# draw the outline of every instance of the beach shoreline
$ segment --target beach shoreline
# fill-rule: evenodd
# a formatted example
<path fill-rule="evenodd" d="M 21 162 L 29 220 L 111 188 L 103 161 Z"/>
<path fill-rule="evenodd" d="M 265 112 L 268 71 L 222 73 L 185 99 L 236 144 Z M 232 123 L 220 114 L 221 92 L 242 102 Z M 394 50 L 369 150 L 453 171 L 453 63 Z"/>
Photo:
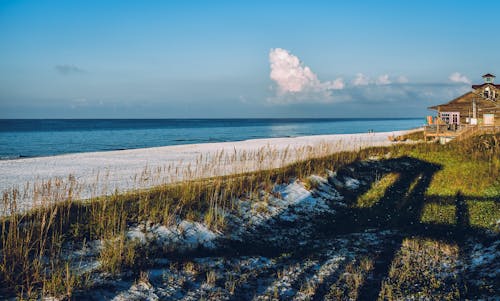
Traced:
<path fill-rule="evenodd" d="M 17 159 L 0 161 L 0 191 L 6 191 L 16 188 L 20 190 L 34 190 L 38 184 L 38 191 L 44 190 L 42 186 L 56 179 L 60 181 L 76 181 L 79 186 L 79 198 L 88 198 L 111 193 L 117 191 L 121 192 L 152 187 L 188 179 L 190 180 L 214 176 L 219 176 L 279 167 L 301 160 L 307 159 L 314 154 L 319 155 L 344 151 L 351 151 L 373 146 L 382 146 L 391 145 L 388 136 L 402 135 L 419 129 L 410 130 L 353 134 L 315 135 L 290 138 L 274 138 L 256 139 L 233 142 L 225 142 L 179 145 L 112 151 L 66 154 L 54 156 Z M 24 206 L 31 207 L 29 197 L 23 201 Z"/>

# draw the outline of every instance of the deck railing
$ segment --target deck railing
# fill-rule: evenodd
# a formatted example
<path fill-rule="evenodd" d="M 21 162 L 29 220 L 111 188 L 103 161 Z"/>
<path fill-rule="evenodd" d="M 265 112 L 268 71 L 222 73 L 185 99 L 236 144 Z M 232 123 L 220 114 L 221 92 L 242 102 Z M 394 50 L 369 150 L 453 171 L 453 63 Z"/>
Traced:
<path fill-rule="evenodd" d="M 461 125 L 460 125 L 440 124 L 435 124 L 431 125 L 428 125 L 424 127 L 424 131 L 427 133 L 437 133 L 454 132 L 458 132 L 464 129 L 467 126 Z"/>
<path fill-rule="evenodd" d="M 435 124 L 433 125 L 428 125 L 424 127 L 424 133 L 425 137 L 455 137 L 461 140 L 474 135 L 482 133 L 493 133 L 500 132 L 500 125 L 455 125 L 441 124 L 437 125 Z"/>

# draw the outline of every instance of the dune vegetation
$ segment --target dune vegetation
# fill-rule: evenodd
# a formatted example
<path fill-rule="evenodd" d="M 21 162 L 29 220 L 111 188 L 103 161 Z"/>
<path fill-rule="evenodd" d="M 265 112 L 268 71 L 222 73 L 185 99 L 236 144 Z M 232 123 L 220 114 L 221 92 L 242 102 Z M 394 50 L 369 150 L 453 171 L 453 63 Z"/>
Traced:
<path fill-rule="evenodd" d="M 500 290 L 494 283 L 499 276 L 500 178 L 500 134 L 477 136 L 443 145 L 432 143 L 397 143 L 389 147 L 371 147 L 354 152 L 310 153 L 308 158 L 283 167 L 238 174 L 178 182 L 146 189 L 79 200 L 73 198 L 74 185 L 60 185 L 56 182 L 44 183 L 46 191 L 59 195 L 61 200 L 21 213 L 16 213 L 16 203 L 23 193 L 14 189 L 3 193 L 3 205 L 12 213 L 2 216 L 0 226 L 0 296 L 27 299 L 48 296 L 64 299 L 85 297 L 99 299 L 234 299 L 296 299 L 300 300 L 343 299 L 386 300 L 410 298 L 449 299 L 500 297 Z"/>

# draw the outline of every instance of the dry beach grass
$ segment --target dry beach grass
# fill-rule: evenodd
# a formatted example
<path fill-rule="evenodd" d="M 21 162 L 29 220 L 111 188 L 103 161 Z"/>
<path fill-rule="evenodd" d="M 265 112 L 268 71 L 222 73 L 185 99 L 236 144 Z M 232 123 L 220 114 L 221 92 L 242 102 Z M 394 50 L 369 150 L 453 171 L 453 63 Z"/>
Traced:
<path fill-rule="evenodd" d="M 182 145 L 118 151 L 72 154 L 56 156 L 0 161 L 0 190 L 16 188 L 19 192 L 15 210 L 27 209 L 67 198 L 81 199 L 94 198 L 101 195 L 147 188 L 174 182 L 255 171 L 280 167 L 315 156 L 321 156 L 340 151 L 355 151 L 365 147 L 389 145 L 388 135 L 398 135 L 406 132 L 399 132 L 332 135 L 323 135 L 289 138 L 260 139 L 234 142 Z"/>

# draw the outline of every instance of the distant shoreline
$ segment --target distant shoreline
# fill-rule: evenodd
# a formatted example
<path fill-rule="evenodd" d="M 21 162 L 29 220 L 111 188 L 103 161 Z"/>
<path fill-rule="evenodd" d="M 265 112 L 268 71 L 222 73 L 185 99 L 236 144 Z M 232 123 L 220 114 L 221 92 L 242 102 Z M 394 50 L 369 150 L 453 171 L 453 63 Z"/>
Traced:
<path fill-rule="evenodd" d="M 4 161 L 15 160 L 22 160 L 38 158 L 43 158 L 56 157 L 68 155 L 74 155 L 92 153 L 103 153 L 124 151 L 133 150 L 137 150 L 155 148 L 159 148 L 175 146 L 198 145 L 208 144 L 212 143 L 216 144 L 221 143 L 234 143 L 252 141 L 256 140 L 279 139 L 289 139 L 309 137 L 322 136 L 352 135 L 361 135 L 366 133 L 343 133 L 326 135 L 320 134 L 301 136 L 289 136 L 266 138 L 260 138 L 237 140 L 215 141 L 210 141 L 195 143 L 190 143 L 170 145 L 135 148 L 123 148 L 111 149 L 107 150 L 83 152 L 69 153 L 64 153 L 52 155 L 34 156 L 26 156 L 22 155 L 15 157 L 8 157 L 6 158 L 0 157 L 0 162 Z M 416 127 L 405 130 L 398 130 L 393 132 L 408 132 L 417 131 L 423 129 L 420 127 Z M 178 139 L 177 141 L 188 142 L 192 140 L 186 139 Z M 383 133 L 393 133 L 391 132 L 370 132 L 366 134 Z"/>
<path fill-rule="evenodd" d="M 0 120 L 0 160 L 42 157 L 66 154 L 71 154 L 91 152 L 124 150 L 190 144 L 244 141 L 254 139 L 309 136 L 314 135 L 348 134 L 373 132 L 384 132 L 396 130 L 404 130 L 422 126 L 424 118 L 408 119 L 345 118 L 329 119 L 289 119 L 279 118 L 275 119 L 167 119 L 160 120 L 150 119 L 137 119 L 129 120 L 125 119 L 67 120 Z"/>

